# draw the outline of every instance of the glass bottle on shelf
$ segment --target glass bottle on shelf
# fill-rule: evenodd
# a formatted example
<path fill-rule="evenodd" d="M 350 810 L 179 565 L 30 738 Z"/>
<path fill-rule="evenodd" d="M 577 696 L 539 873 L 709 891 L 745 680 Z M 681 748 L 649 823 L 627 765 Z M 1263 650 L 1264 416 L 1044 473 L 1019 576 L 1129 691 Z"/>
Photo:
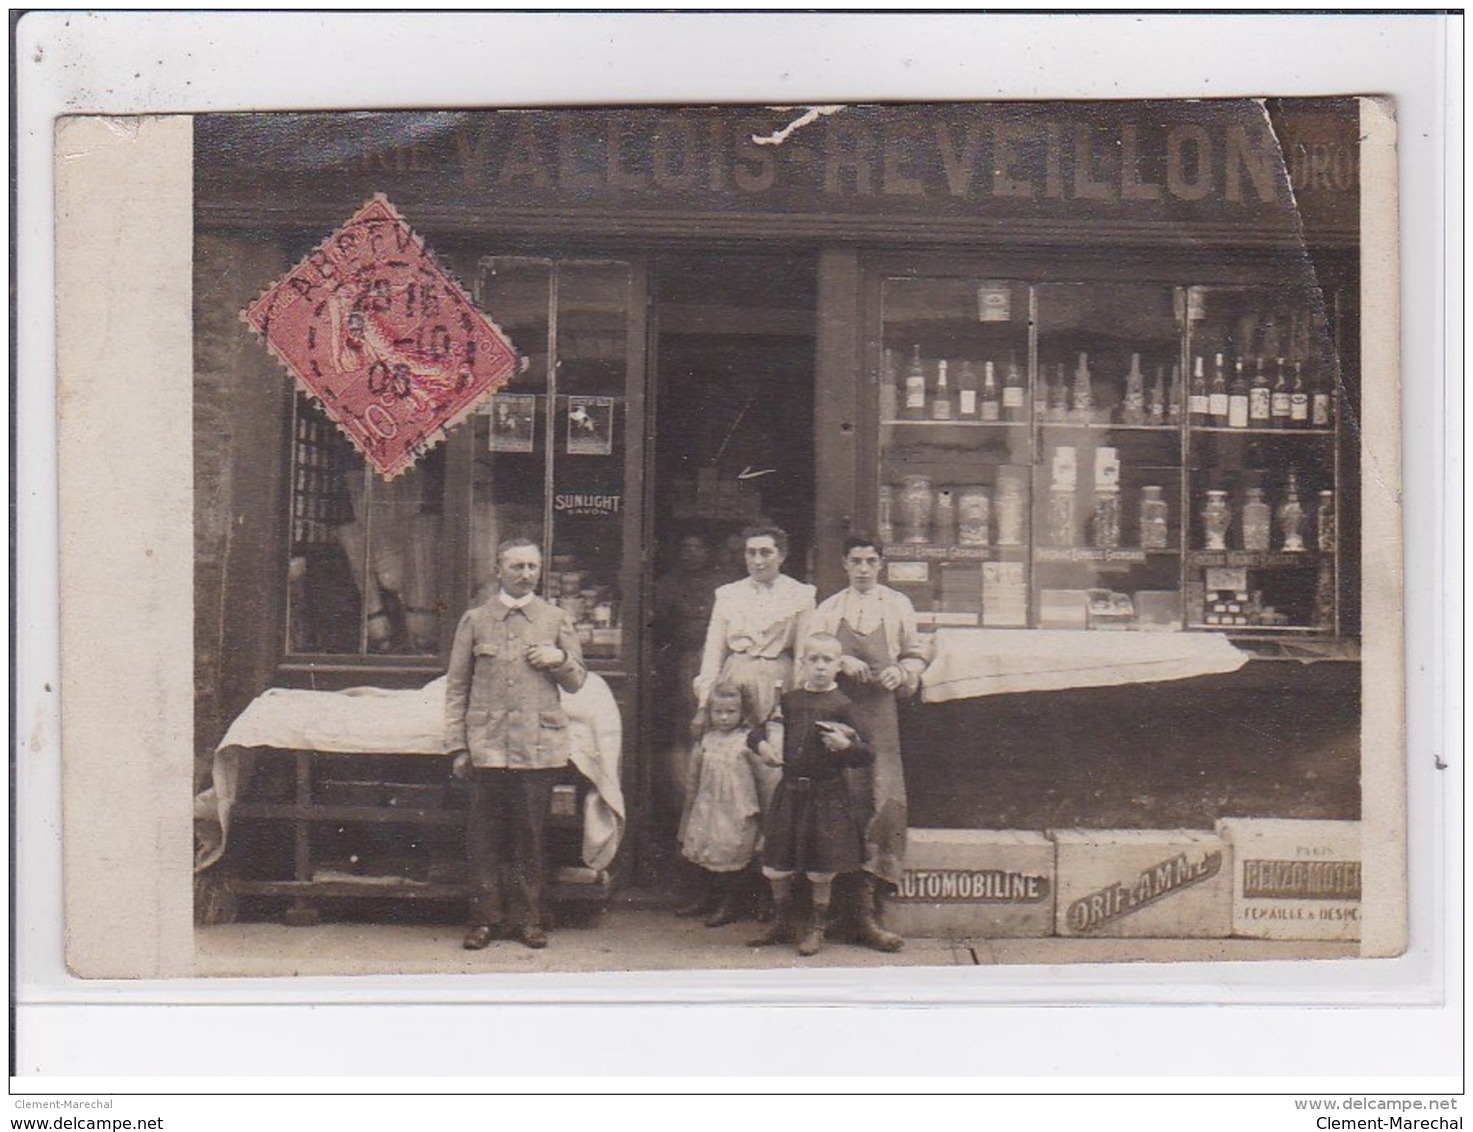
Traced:
<path fill-rule="evenodd" d="M 997 385 L 994 362 L 990 361 L 985 362 L 979 408 L 980 418 L 984 421 L 995 422 L 1001 419 L 1001 403 L 999 390 Z"/>
<path fill-rule="evenodd" d="M 1171 379 L 1166 402 L 1166 418 L 1170 423 L 1175 424 L 1179 421 L 1182 406 L 1181 367 L 1179 363 L 1174 363 L 1171 368 Z"/>
<path fill-rule="evenodd" d="M 1126 376 L 1122 404 L 1122 423 L 1131 424 L 1144 424 L 1145 414 L 1145 400 L 1144 377 L 1140 368 L 1140 353 L 1132 353 L 1130 368 Z"/>
<path fill-rule="evenodd" d="M 880 418 L 882 422 L 895 420 L 898 412 L 898 393 L 896 384 L 898 375 L 896 369 L 894 349 L 886 348 L 882 354 L 880 381 Z"/>
<path fill-rule="evenodd" d="M 930 541 L 931 523 L 935 497 L 930 478 L 920 474 L 905 477 L 897 502 L 901 520 L 904 528 L 903 539 L 906 544 L 923 545 Z"/>
<path fill-rule="evenodd" d="M 948 421 L 954 418 L 954 406 L 948 383 L 948 363 L 946 359 L 940 359 L 937 363 L 937 381 L 930 411 L 931 420 Z"/>
<path fill-rule="evenodd" d="M 1289 427 L 1291 412 L 1291 395 L 1285 371 L 1284 360 L 1281 356 L 1276 363 L 1276 376 L 1271 396 L 1270 411 L 1272 427 Z"/>
<path fill-rule="evenodd" d="M 1014 422 L 1024 421 L 1027 417 L 1026 397 L 1021 373 L 1017 364 L 1015 352 L 1010 352 L 1004 382 L 1002 397 L 1002 405 L 1005 419 Z"/>
<path fill-rule="evenodd" d="M 1068 387 L 1065 375 L 1065 367 L 1063 363 L 1059 363 L 1055 368 L 1057 376 L 1057 381 L 1048 383 L 1048 419 L 1055 421 L 1063 421 L 1067 418 L 1068 398 Z"/>
<path fill-rule="evenodd" d="M 1226 550 L 1226 537 L 1231 524 L 1231 510 L 1228 500 L 1228 493 L 1224 490 L 1210 489 L 1207 493 L 1201 516 L 1203 524 L 1206 550 Z"/>
<path fill-rule="evenodd" d="M 978 402 L 978 380 L 974 364 L 969 360 L 963 360 L 958 378 L 958 392 L 957 415 L 960 420 L 977 420 L 979 415 Z"/>
<path fill-rule="evenodd" d="M 1281 550 L 1292 553 L 1305 551 L 1304 532 L 1305 512 L 1299 497 L 1297 474 L 1291 467 L 1289 472 L 1285 498 L 1278 510 L 1278 518 L 1283 541 Z"/>
<path fill-rule="evenodd" d="M 957 496 L 957 543 L 962 546 L 985 547 L 989 541 L 990 498 L 986 486 L 975 485 L 962 488 Z"/>
<path fill-rule="evenodd" d="M 1263 488 L 1250 486 L 1247 490 L 1247 499 L 1243 507 L 1242 524 L 1242 538 L 1244 551 L 1265 552 L 1269 550 L 1271 530 L 1271 519 L 1270 506 L 1264 501 Z"/>
<path fill-rule="evenodd" d="M 1243 360 L 1240 356 L 1235 361 L 1234 376 L 1229 390 L 1228 407 L 1228 426 L 1234 428 L 1248 428 L 1250 416 L 1250 390 L 1244 375 Z"/>
<path fill-rule="evenodd" d="M 1327 382 L 1317 378 L 1313 384 L 1311 403 L 1310 426 L 1317 429 L 1329 429 L 1333 427 L 1333 391 Z"/>
<path fill-rule="evenodd" d="M 1089 371 L 1087 353 L 1079 352 L 1072 390 L 1072 410 L 1081 421 L 1088 421 L 1092 415 L 1094 404 L 1091 376 Z"/>
<path fill-rule="evenodd" d="M 926 415 L 927 385 L 924 364 L 921 357 L 919 344 L 913 346 L 913 354 L 908 366 L 905 379 L 905 392 L 904 407 L 906 419 L 917 420 L 924 419 Z"/>
<path fill-rule="evenodd" d="M 1332 490 L 1322 490 L 1319 494 L 1319 501 L 1316 513 L 1316 546 L 1318 551 L 1325 554 L 1335 553 L 1337 540 L 1336 517 L 1334 494 Z"/>
<path fill-rule="evenodd" d="M 1264 359 L 1260 355 L 1257 359 L 1254 375 L 1249 393 L 1249 423 L 1252 428 L 1266 428 L 1271 426 L 1272 420 L 1271 408 L 1272 402 L 1272 394 L 1268 378 L 1264 368 Z"/>
<path fill-rule="evenodd" d="M 884 545 L 893 544 L 895 535 L 894 522 L 894 487 L 889 484 L 881 484 L 878 491 L 876 535 Z"/>
<path fill-rule="evenodd" d="M 1216 353 L 1214 361 L 1214 371 L 1212 376 L 1209 394 L 1209 422 L 1212 426 L 1221 427 L 1227 426 L 1229 411 L 1229 394 L 1223 353 Z"/>
<path fill-rule="evenodd" d="M 1141 548 L 1147 550 L 1165 550 L 1168 544 L 1168 505 L 1163 496 L 1163 488 L 1159 485 L 1147 485 L 1142 488 L 1139 518 Z"/>
<path fill-rule="evenodd" d="M 1292 427 L 1301 428 L 1309 426 L 1310 408 L 1310 398 L 1304 381 L 1301 363 L 1296 362 L 1294 380 L 1290 392 L 1290 423 Z"/>
<path fill-rule="evenodd" d="M 1189 397 L 1189 416 L 1191 424 L 1201 426 L 1209 424 L 1211 418 L 1209 385 L 1205 373 L 1203 356 L 1197 355 L 1194 361 Z"/>
<path fill-rule="evenodd" d="M 1164 425 L 1167 415 L 1167 392 L 1164 379 L 1164 366 L 1158 365 L 1156 369 L 1155 378 L 1151 389 L 1148 410 L 1148 422 L 1153 425 Z"/>

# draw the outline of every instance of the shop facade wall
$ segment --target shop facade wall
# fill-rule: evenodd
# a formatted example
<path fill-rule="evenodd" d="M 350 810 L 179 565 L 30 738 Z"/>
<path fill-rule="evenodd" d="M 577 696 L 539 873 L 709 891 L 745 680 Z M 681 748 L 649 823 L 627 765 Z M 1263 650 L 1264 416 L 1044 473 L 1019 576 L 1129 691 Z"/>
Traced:
<path fill-rule="evenodd" d="M 273 680 L 280 644 L 274 631 L 281 625 L 283 498 L 289 399 L 280 365 L 244 329 L 237 314 L 288 267 L 286 250 L 279 242 L 206 231 L 196 233 L 194 282 L 195 356 L 194 416 L 195 540 L 195 750 L 206 757 L 232 719 Z"/>

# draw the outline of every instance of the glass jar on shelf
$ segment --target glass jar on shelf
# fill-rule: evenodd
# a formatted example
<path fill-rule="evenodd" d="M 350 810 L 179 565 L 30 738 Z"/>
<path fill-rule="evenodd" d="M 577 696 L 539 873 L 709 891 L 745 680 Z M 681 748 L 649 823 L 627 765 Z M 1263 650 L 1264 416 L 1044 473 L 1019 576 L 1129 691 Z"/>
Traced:
<path fill-rule="evenodd" d="M 1337 531 L 1334 492 L 1330 490 L 1322 490 L 1319 494 L 1319 501 L 1316 514 L 1316 547 L 1320 553 L 1331 554 L 1336 551 L 1337 541 Z"/>
<path fill-rule="evenodd" d="M 1140 547 L 1146 550 L 1165 550 L 1168 544 L 1168 505 L 1163 496 L 1163 488 L 1159 485 L 1147 485 L 1142 487 L 1139 518 L 1140 530 Z"/>
<path fill-rule="evenodd" d="M 930 541 L 932 516 L 935 500 L 931 479 L 923 475 L 912 475 L 905 478 L 898 499 L 904 542 L 913 545 L 924 545 Z"/>
<path fill-rule="evenodd" d="M 987 488 L 979 484 L 960 488 L 957 501 L 957 541 L 961 546 L 984 547 L 989 544 L 989 533 L 991 502 Z"/>
<path fill-rule="evenodd" d="M 1112 549 L 1120 546 L 1120 497 L 1118 488 L 1110 487 L 1100 489 L 1095 492 L 1091 522 L 1091 539 L 1093 547 L 1103 549 Z"/>
<path fill-rule="evenodd" d="M 1242 527 L 1243 550 L 1255 552 L 1267 552 L 1270 546 L 1271 528 L 1270 506 L 1264 501 L 1263 488 L 1250 486 L 1247 490 L 1247 499 L 1243 506 Z"/>
<path fill-rule="evenodd" d="M 1231 525 L 1231 508 L 1228 501 L 1228 491 L 1210 488 L 1206 493 L 1206 499 L 1201 514 L 1205 540 L 1205 549 L 1212 551 L 1225 550 L 1227 534 Z"/>

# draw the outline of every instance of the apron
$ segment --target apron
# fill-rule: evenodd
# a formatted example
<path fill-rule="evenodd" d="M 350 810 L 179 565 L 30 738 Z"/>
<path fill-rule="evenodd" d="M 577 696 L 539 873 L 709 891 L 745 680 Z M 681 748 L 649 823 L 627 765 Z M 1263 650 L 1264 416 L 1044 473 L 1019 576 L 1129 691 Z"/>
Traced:
<path fill-rule="evenodd" d="M 876 755 L 872 767 L 848 768 L 844 772 L 859 814 L 868 815 L 865 825 L 865 871 L 892 884 L 899 884 L 905 854 L 908 816 L 900 746 L 896 694 L 875 683 L 865 684 L 844 680 L 844 691 L 851 701 L 858 725 Z M 861 635 L 845 620 L 841 621 L 836 635 L 845 655 L 853 656 L 869 665 L 872 679 L 895 661 L 883 620 L 872 631 Z"/>

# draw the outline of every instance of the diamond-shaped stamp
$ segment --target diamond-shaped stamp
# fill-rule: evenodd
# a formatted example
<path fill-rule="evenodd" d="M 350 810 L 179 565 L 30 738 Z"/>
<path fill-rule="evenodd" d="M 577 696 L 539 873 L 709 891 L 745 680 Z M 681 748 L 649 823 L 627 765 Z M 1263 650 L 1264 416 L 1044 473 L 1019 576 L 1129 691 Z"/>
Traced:
<path fill-rule="evenodd" d="M 240 314 L 386 480 L 408 469 L 483 398 L 502 386 L 517 365 L 517 352 L 507 338 L 474 304 L 459 284 L 441 268 L 390 202 L 380 193 Z"/>

